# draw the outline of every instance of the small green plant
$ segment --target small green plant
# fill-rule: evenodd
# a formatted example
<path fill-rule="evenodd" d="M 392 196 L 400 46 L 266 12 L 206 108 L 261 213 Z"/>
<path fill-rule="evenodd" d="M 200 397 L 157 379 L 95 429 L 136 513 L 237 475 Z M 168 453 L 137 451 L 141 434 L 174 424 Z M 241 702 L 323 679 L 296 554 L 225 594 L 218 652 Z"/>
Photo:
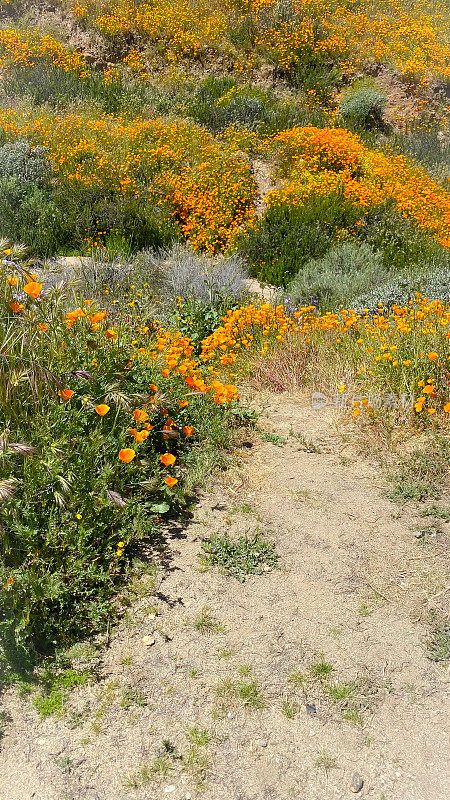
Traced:
<path fill-rule="evenodd" d="M 48 668 L 40 677 L 40 681 L 42 688 L 39 693 L 32 698 L 32 702 L 42 718 L 54 715 L 58 716 L 63 713 L 65 700 L 70 690 L 75 687 L 85 685 L 89 680 L 90 674 L 77 672 L 72 667 L 55 673 Z"/>
<path fill-rule="evenodd" d="M 221 622 L 213 616 L 209 609 L 205 606 L 194 622 L 194 628 L 204 635 L 211 635 L 224 633 L 225 629 Z"/>
<path fill-rule="evenodd" d="M 287 680 L 291 685 L 297 689 L 304 689 L 307 684 L 307 678 L 301 671 L 296 668 L 294 668 L 288 676 Z"/>
<path fill-rule="evenodd" d="M 260 431 L 260 435 L 263 440 L 271 443 L 277 446 L 281 447 L 285 445 L 287 441 L 285 437 L 272 433 L 268 432 Z"/>
<path fill-rule="evenodd" d="M 258 533 L 251 537 L 243 536 L 234 541 L 226 534 L 222 536 L 218 534 L 214 534 L 202 544 L 202 551 L 199 555 L 200 562 L 204 567 L 217 566 L 227 574 L 231 575 L 240 581 L 244 581 L 246 576 L 250 574 L 261 574 L 265 568 L 276 568 L 278 564 L 278 557 L 272 544 Z"/>
<path fill-rule="evenodd" d="M 344 700 L 347 700 L 353 697 L 355 689 L 355 684 L 337 683 L 332 685 L 325 688 L 325 692 L 336 702 L 340 702 Z"/>
<path fill-rule="evenodd" d="M 296 716 L 299 711 L 299 704 L 293 699 L 289 697 L 285 697 L 281 703 L 281 710 L 284 716 L 288 719 L 292 719 Z"/>
<path fill-rule="evenodd" d="M 429 658 L 434 661 L 446 661 L 450 659 L 450 619 L 434 627 L 432 635 L 427 643 L 428 653 Z"/>
<path fill-rule="evenodd" d="M 132 687 L 128 687 L 123 690 L 121 699 L 120 704 L 123 708 L 128 709 L 132 706 L 135 705 L 142 707 L 144 707 L 147 705 L 147 701 L 144 695 L 143 695 L 137 690 Z"/>
<path fill-rule="evenodd" d="M 205 729 L 198 728 L 196 725 L 191 728 L 189 728 L 186 734 L 188 740 L 191 744 L 199 746 L 206 746 L 211 742 L 212 738 L 210 733 Z"/>
<path fill-rule="evenodd" d="M 325 661 L 323 656 L 320 656 L 317 660 L 310 665 L 309 670 L 311 676 L 320 680 L 326 679 L 333 671 L 333 666 L 329 662 Z"/>
<path fill-rule="evenodd" d="M 436 518 L 447 522 L 450 521 L 450 511 L 437 505 L 434 504 L 420 511 L 420 515 L 425 517 L 432 516 Z"/>
<path fill-rule="evenodd" d="M 242 700 L 245 706 L 255 709 L 260 709 L 264 708 L 266 704 L 255 680 L 247 682 L 243 681 L 238 682 L 237 689 L 239 698 Z"/>
<path fill-rule="evenodd" d="M 235 699 L 240 700 L 246 707 L 254 709 L 260 709 L 264 708 L 266 704 L 264 699 L 255 680 L 249 681 L 237 681 L 230 678 L 225 678 L 220 682 L 216 688 L 216 693 L 223 703 Z"/>
<path fill-rule="evenodd" d="M 319 454 L 323 452 L 321 447 L 315 444 L 312 440 L 306 439 L 302 433 L 294 433 L 293 431 L 289 434 L 293 437 L 296 438 L 305 450 L 310 453 L 319 453 Z"/>

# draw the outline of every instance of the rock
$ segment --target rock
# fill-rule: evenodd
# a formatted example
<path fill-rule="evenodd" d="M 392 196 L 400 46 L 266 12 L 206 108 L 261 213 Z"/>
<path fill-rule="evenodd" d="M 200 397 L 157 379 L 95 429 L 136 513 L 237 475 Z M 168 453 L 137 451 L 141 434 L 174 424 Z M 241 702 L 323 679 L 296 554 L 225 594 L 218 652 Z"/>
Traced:
<path fill-rule="evenodd" d="M 315 715 L 317 712 L 316 705 L 312 703 L 310 704 L 307 703 L 305 706 L 306 713 L 309 715 Z"/>
<path fill-rule="evenodd" d="M 268 744 L 267 740 L 263 739 L 257 739 L 256 742 L 257 746 L 264 748 L 268 746 Z"/>
<path fill-rule="evenodd" d="M 146 635 L 142 637 L 142 641 L 145 646 L 149 647 L 155 644 L 155 640 L 153 636 L 149 635 Z"/>
<path fill-rule="evenodd" d="M 354 793 L 356 793 L 360 792 L 363 786 L 364 782 L 362 778 L 358 773 L 354 773 L 351 780 L 349 789 Z"/>
<path fill-rule="evenodd" d="M 171 785 L 164 787 L 163 791 L 165 792 L 163 793 L 169 794 L 175 791 L 176 790 L 176 786 L 174 785 Z"/>

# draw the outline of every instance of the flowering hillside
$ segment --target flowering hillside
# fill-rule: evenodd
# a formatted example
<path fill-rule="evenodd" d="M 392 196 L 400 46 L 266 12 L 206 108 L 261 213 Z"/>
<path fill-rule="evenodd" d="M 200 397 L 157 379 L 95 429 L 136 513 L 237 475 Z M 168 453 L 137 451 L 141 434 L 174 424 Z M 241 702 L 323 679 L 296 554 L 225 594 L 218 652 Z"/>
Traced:
<path fill-rule="evenodd" d="M 376 2 L 372 0 L 182 0 L 94 0 L 39 3 L 3 2 L 0 35 L 0 307 L 0 669 L 12 679 L 24 663 L 29 668 L 78 638 L 104 631 L 121 608 L 118 595 L 140 558 L 159 551 L 164 519 L 185 513 L 196 489 L 213 470 L 230 463 L 237 428 L 251 425 L 255 416 L 239 398 L 256 367 L 281 374 L 280 363 L 296 353 L 289 365 L 303 391 L 342 395 L 341 409 L 354 432 L 399 429 L 404 435 L 447 438 L 450 415 L 450 198 L 448 95 L 450 78 L 449 21 L 438 0 Z M 260 298 L 263 284 L 268 282 L 273 303 Z M 393 401 L 380 409 L 380 396 Z"/>

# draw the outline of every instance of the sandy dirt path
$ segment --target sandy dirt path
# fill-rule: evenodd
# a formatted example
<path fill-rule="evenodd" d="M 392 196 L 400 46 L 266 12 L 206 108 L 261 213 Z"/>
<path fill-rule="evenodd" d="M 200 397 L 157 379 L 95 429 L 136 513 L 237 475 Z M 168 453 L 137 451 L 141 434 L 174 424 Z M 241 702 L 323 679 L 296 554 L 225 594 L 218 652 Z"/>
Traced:
<path fill-rule="evenodd" d="M 145 800 L 202 798 L 209 800 L 335 800 L 352 797 L 351 781 L 364 784 L 356 796 L 376 800 L 446 800 L 450 795 L 448 671 L 426 657 L 430 607 L 445 608 L 445 556 L 450 524 L 444 522 L 435 536 L 422 541 L 414 535 L 424 522 L 413 508 L 400 507 L 383 498 L 384 478 L 377 467 L 343 442 L 331 409 L 312 410 L 308 398 L 267 395 L 255 399 L 261 413 L 259 427 L 273 436 L 252 432 L 239 445 L 241 466 L 215 478 L 201 496 L 189 523 L 169 529 L 167 550 L 156 575 L 140 581 L 138 597 L 98 655 L 98 681 L 70 692 L 62 717 L 41 719 L 29 702 L 8 691 L 4 706 L 9 717 L 0 751 L 0 800 Z M 214 569 L 201 572 L 198 559 L 202 541 L 213 533 L 252 534 L 258 531 L 275 544 L 281 566 L 241 582 Z M 321 679 L 312 673 L 324 661 L 332 670 Z"/>

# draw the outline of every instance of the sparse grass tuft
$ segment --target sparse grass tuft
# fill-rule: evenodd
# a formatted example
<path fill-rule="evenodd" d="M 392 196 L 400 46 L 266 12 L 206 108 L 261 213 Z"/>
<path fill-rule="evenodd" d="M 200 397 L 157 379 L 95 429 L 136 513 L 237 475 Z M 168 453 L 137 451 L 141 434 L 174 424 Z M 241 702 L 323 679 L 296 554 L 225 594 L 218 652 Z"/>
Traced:
<path fill-rule="evenodd" d="M 317 660 L 310 665 L 309 670 L 310 674 L 315 678 L 322 680 L 327 678 L 332 673 L 334 668 L 330 663 L 325 661 L 323 656 L 320 656 Z"/>
<path fill-rule="evenodd" d="M 285 697 L 281 703 L 281 710 L 284 716 L 288 719 L 292 719 L 296 716 L 299 711 L 299 704 L 293 699 L 289 697 Z"/>
<path fill-rule="evenodd" d="M 324 750 L 321 750 L 315 761 L 315 766 L 320 769 L 322 769 L 327 773 L 332 769 L 337 768 L 338 764 L 336 758 Z"/>
<path fill-rule="evenodd" d="M 448 661 L 450 658 L 450 620 L 448 620 L 435 627 L 431 637 L 427 643 L 428 651 L 428 657 L 434 661 Z"/>
<path fill-rule="evenodd" d="M 217 619 L 213 615 L 206 605 L 194 622 L 194 628 L 204 635 L 211 635 L 224 633 L 225 629 L 222 623 Z"/>
<path fill-rule="evenodd" d="M 247 707 L 253 709 L 263 709 L 266 705 L 265 701 L 255 680 L 249 681 L 240 681 L 229 678 L 225 678 L 220 682 L 216 688 L 216 693 L 218 697 L 222 701 L 222 705 L 226 705 L 233 700 L 240 700 Z"/>

